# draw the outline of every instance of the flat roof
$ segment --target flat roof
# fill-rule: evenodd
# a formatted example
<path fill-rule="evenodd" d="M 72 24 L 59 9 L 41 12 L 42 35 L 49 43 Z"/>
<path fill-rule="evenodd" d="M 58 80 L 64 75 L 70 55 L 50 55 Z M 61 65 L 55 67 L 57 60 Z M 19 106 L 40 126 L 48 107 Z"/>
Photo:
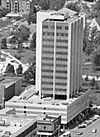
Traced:
<path fill-rule="evenodd" d="M 22 17 L 22 14 L 18 13 L 11 12 L 7 14 L 6 17 Z"/>
<path fill-rule="evenodd" d="M 8 132 L 6 131 L 10 132 L 13 137 L 15 137 L 15 136 L 20 134 L 21 133 L 26 129 L 36 122 L 36 121 L 37 120 L 35 116 L 34 119 L 29 118 L 20 116 L 16 116 L 12 115 L 14 116 L 8 115 L 0 115 L 0 137 L 6 133 L 4 132 Z"/>
<path fill-rule="evenodd" d="M 78 14 L 78 13 L 74 11 L 67 8 L 63 8 L 57 11 L 54 12 L 56 13 L 52 13 L 49 18 L 49 19 L 56 20 L 56 19 L 59 20 L 64 20 L 68 18 L 72 17 Z"/>
<path fill-rule="evenodd" d="M 5 76 L 4 79 L 5 80 L 0 81 L 0 85 L 4 85 L 5 87 L 6 88 L 7 88 L 13 84 L 20 79 L 22 78 L 18 77 Z"/>

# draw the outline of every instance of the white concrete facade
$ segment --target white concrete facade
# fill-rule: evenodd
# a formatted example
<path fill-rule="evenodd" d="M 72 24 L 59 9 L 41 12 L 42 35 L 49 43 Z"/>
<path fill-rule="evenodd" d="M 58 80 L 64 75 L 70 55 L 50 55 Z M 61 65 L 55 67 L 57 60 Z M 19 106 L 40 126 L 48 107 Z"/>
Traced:
<path fill-rule="evenodd" d="M 37 26 L 36 30 L 37 34 L 36 41 L 36 91 L 40 91 L 41 89 L 41 55 L 42 41 L 42 24 L 43 20 L 47 19 L 50 15 L 50 14 L 54 12 L 52 11 L 45 11 L 47 12 L 43 11 L 39 11 L 38 13 L 37 11 Z"/>
<path fill-rule="evenodd" d="M 47 87 L 46 84 L 45 85 L 45 88 L 51 87 L 52 91 L 48 92 L 50 91 L 48 89 L 47 94 L 48 94 L 52 94 L 54 99 L 56 94 L 60 95 L 64 95 L 67 96 L 67 100 L 68 99 L 74 95 L 78 91 L 81 86 L 81 59 L 83 43 L 83 32 L 85 15 L 82 15 L 84 14 L 77 16 L 78 15 L 74 15 L 68 18 L 66 22 L 66 19 L 59 18 L 59 15 L 57 15 L 56 19 L 52 18 L 49 17 L 52 16 L 50 12 L 38 12 L 37 17 L 37 37 L 36 56 L 36 91 L 39 91 L 40 98 L 42 97 L 40 96 L 47 93 L 44 90 L 42 95 L 42 91 L 44 89 L 40 86 L 42 85 L 41 81 L 44 80 L 45 83 L 48 82 L 53 82 L 53 86 L 47 84 Z M 56 65 L 55 67 L 57 61 L 56 60 L 58 56 L 57 54 L 58 50 L 60 53 L 60 50 L 59 49 L 55 49 L 59 47 L 59 44 L 61 44 L 61 46 L 65 46 L 65 44 L 63 44 L 63 41 L 66 43 L 67 51 L 66 49 L 67 59 L 67 69 L 66 67 L 67 76 L 65 73 L 66 77 L 66 88 L 62 86 L 63 84 L 65 85 L 65 82 L 62 84 L 61 79 L 60 82 L 61 85 L 58 85 L 58 89 L 60 89 L 62 88 L 64 92 L 60 92 L 60 90 L 57 91 L 56 88 L 57 86 L 54 81 L 59 82 L 55 77 L 56 73 Z M 46 60 L 42 61 L 42 55 L 46 58 L 47 57 L 43 55 L 45 53 L 42 53 L 43 45 L 45 43 L 44 47 L 49 43 L 54 46 L 54 51 L 51 50 L 53 49 L 49 47 L 49 49 L 45 48 L 43 49 L 47 52 L 52 52 L 54 53 L 52 57 L 53 57 L 53 70 L 50 71 L 53 71 L 53 81 L 50 81 L 48 78 L 44 79 L 42 77 L 42 68 L 44 68 L 44 66 L 42 66 L 42 62 L 47 63 Z M 50 25 L 54 23 L 56 25 L 52 26 L 56 29 L 52 30 L 54 31 L 50 30 L 50 27 L 46 30 L 43 29 L 43 25 Z M 69 28 L 65 31 L 64 29 L 61 30 L 57 29 L 59 26 L 63 28 L 64 26 L 68 27 Z M 64 34 L 68 33 L 69 34 L 63 37 L 57 37 L 63 32 L 63 34 Z M 62 58 L 63 57 L 65 61 L 65 59 L 63 54 L 65 51 L 61 53 L 60 56 Z M 59 72 L 59 77 L 64 76 L 64 73 L 62 73 L 62 76 Z M 46 34 L 43 38 L 43 33 L 47 33 Z M 49 31 L 51 34 L 46 35 Z M 51 40 L 54 40 L 54 43 L 51 42 Z M 49 57 L 51 56 L 50 54 L 46 56 Z M 62 40 L 62 41 L 58 42 L 57 40 Z M 49 76 L 46 71 L 45 74 Z M 50 63 L 52 62 L 48 60 L 49 64 Z M 62 71 L 58 69 L 60 68 L 58 68 L 57 67 L 58 71 Z M 53 37 L 49 35 L 54 35 L 54 37 Z M 63 82 L 65 80 L 62 79 Z M 68 41 L 65 40 L 67 39 Z M 61 60 L 60 63 L 61 65 Z M 58 32 L 58 36 L 57 35 Z M 62 53 L 62 56 L 62 57 L 61 56 Z"/>

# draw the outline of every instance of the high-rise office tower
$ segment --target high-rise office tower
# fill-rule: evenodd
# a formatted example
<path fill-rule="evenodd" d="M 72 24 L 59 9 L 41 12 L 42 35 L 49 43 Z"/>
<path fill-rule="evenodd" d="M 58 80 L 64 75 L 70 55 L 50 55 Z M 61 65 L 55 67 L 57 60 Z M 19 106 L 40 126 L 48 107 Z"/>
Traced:
<path fill-rule="evenodd" d="M 41 21 L 41 29 L 38 28 L 38 23 L 39 21 L 37 19 L 37 38 L 36 65 L 36 90 L 39 91 L 40 98 L 43 94 L 43 96 L 48 95 L 53 97 L 54 100 L 57 96 L 61 97 L 63 96 L 66 100 L 67 99 L 71 96 L 75 95 L 75 94 L 79 89 L 81 85 L 81 59 L 82 55 L 83 35 L 84 17 L 83 13 L 82 15 L 77 15 L 77 13 L 73 11 L 66 8 L 64 8 L 60 10 L 49 15 L 48 17 Z M 42 15 L 41 13 L 41 17 L 42 19 Z M 41 40 L 38 39 L 40 38 Z"/>

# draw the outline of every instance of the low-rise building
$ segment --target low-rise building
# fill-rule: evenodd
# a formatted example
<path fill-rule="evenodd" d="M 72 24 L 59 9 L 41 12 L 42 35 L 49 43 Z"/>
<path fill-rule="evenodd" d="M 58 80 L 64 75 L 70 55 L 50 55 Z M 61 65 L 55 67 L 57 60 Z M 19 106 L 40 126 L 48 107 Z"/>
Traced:
<path fill-rule="evenodd" d="M 3 115 L 5 114 L 1 115 L 0 113 L 0 137 L 36 137 L 36 131 L 37 124 L 36 122 L 37 120 L 34 116 L 34 119 L 29 118 L 20 116 L 10 115 Z"/>
<path fill-rule="evenodd" d="M 5 107 L 10 108 L 14 108 L 16 112 L 17 115 L 26 115 L 31 117 L 41 115 L 51 115 L 57 118 L 58 114 L 61 115 L 61 124 L 64 126 L 74 118 L 80 113 L 85 110 L 85 109 L 89 107 L 90 103 L 92 97 L 91 90 L 88 91 L 85 92 L 87 93 L 79 93 L 82 95 L 72 98 L 71 98 L 68 100 L 52 100 L 51 98 L 47 98 L 39 99 L 39 96 L 37 95 L 33 95 L 32 97 L 24 99 L 17 96 L 14 97 L 5 103 Z"/>
<path fill-rule="evenodd" d="M 17 97 L 22 91 L 22 79 L 20 77 L 16 77 L 6 76 L 0 75 L 0 103 L 1 107 L 4 103 L 4 102 L 10 99 L 14 96 L 16 95 Z"/>
<path fill-rule="evenodd" d="M 56 117 L 52 116 L 44 115 L 46 116 L 42 117 L 38 120 L 37 121 L 37 133 L 38 137 L 45 137 L 43 136 L 48 137 L 59 137 L 61 130 L 61 116 Z"/>

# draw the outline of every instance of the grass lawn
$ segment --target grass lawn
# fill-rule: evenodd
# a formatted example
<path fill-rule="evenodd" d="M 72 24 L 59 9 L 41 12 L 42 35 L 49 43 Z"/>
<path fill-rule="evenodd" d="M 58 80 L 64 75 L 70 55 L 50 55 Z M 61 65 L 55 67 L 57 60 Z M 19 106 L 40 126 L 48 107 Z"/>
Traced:
<path fill-rule="evenodd" d="M 25 64 L 28 63 L 35 62 L 36 53 L 35 49 L 34 51 L 30 50 L 23 49 L 23 52 L 21 54 L 21 60 L 20 61 Z M 3 51 L 4 51 L 8 53 L 9 53 L 14 56 L 14 54 L 18 51 L 14 49 L 3 49 Z"/>

